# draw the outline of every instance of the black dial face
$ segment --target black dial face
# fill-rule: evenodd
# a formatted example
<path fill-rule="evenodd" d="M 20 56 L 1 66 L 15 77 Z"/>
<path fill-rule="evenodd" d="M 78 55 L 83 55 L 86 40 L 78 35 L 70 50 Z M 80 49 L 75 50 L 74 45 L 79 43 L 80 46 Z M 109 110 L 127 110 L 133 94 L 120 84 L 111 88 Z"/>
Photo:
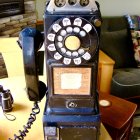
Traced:
<path fill-rule="evenodd" d="M 92 25 L 92 24 L 85 19 L 80 17 L 68 17 L 57 20 L 48 30 L 46 42 L 47 40 L 47 46 L 46 46 L 51 56 L 56 60 L 61 62 L 66 65 L 75 64 L 75 65 L 79 65 L 86 62 L 90 60 L 95 53 L 98 46 L 98 37 L 96 29 Z"/>

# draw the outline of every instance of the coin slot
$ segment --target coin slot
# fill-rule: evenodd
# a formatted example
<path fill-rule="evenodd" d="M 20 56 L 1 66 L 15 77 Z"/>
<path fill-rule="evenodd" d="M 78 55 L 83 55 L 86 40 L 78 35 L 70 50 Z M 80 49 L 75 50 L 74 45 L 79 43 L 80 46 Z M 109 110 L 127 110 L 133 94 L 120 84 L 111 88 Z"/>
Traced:
<path fill-rule="evenodd" d="M 77 1 L 78 0 L 70 0 L 68 1 L 70 5 L 75 5 Z"/>
<path fill-rule="evenodd" d="M 89 0 L 80 0 L 80 5 L 84 7 L 88 5 L 89 4 Z"/>
<path fill-rule="evenodd" d="M 65 5 L 66 1 L 67 0 L 55 0 L 55 5 L 58 7 L 63 7 Z"/>

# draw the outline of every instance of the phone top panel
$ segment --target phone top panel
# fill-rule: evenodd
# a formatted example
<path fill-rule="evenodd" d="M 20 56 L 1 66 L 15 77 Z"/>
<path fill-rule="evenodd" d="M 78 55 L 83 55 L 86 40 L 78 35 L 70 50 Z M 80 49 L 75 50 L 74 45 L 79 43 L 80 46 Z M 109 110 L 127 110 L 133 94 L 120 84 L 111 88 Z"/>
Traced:
<path fill-rule="evenodd" d="M 76 12 L 94 12 L 98 10 L 98 8 L 95 2 L 95 0 L 50 0 L 49 2 L 46 10 L 49 12 L 73 12 L 71 11 Z"/>

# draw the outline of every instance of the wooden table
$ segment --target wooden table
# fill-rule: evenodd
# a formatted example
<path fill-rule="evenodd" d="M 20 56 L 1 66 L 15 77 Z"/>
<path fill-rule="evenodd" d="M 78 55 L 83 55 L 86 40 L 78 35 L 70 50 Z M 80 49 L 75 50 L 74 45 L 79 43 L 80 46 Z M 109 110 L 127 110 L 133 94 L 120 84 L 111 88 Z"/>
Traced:
<path fill-rule="evenodd" d="M 133 118 L 133 116 L 136 110 L 137 106 L 137 105 L 133 103 L 117 97 L 110 95 L 105 95 L 102 93 L 100 93 L 100 100 L 106 100 L 110 102 L 110 106 L 105 107 L 101 106 L 100 105 L 101 118 L 103 123 L 111 136 L 113 140 L 129 140 L 129 138 L 132 126 Z"/>
<path fill-rule="evenodd" d="M 14 99 L 13 109 L 12 112 L 9 112 L 13 115 L 16 116 L 16 120 L 15 121 L 11 121 L 7 120 L 3 114 L 1 107 L 0 109 L 0 140 L 6 140 L 9 138 L 13 138 L 14 133 L 15 134 L 19 134 L 18 130 L 20 129 L 23 130 L 23 125 L 25 125 L 26 124 L 30 113 L 33 106 L 33 102 L 29 101 L 25 90 L 25 81 L 24 76 L 15 77 L 0 79 L 0 84 L 6 89 L 10 89 L 13 97 Z M 37 119 L 36 120 L 29 131 L 25 140 L 42 140 L 44 139 L 43 134 L 43 124 L 42 120 L 44 108 L 45 100 L 45 98 L 44 97 L 40 104 L 39 105 L 41 109 L 41 110 L 40 114 L 37 115 Z M 103 140 L 111 140 L 111 138 L 103 125 L 101 123 L 100 138 L 98 139 Z M 43 81 L 46 81 L 45 75 L 39 78 Z"/>

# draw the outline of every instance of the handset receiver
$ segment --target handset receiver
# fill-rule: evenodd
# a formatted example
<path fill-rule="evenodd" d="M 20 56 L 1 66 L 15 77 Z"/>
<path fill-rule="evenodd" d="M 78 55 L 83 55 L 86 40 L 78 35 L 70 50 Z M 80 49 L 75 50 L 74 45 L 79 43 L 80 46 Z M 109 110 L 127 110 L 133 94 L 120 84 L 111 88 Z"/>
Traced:
<path fill-rule="evenodd" d="M 37 58 L 37 52 L 43 42 L 43 38 L 41 33 L 35 29 L 33 28 L 25 28 L 20 34 L 19 39 L 19 43 L 22 48 L 23 52 L 23 58 L 24 66 L 25 76 L 27 92 L 28 96 L 30 101 L 40 101 L 44 96 L 47 90 L 47 89 L 46 85 L 42 82 L 38 80 L 38 75 Z"/>

